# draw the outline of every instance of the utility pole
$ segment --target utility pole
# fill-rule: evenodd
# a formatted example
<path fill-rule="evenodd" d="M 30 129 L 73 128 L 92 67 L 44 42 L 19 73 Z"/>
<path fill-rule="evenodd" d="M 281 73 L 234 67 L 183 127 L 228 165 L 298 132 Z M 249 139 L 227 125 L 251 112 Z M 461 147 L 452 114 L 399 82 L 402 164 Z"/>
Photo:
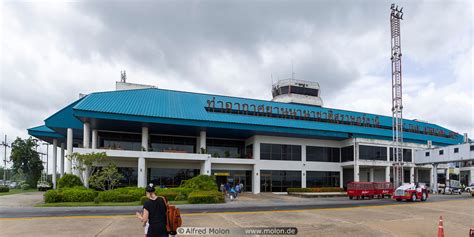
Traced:
<path fill-rule="evenodd" d="M 400 22 L 403 18 L 403 7 L 399 9 L 394 3 L 391 6 L 390 18 L 391 28 L 391 57 L 392 79 L 392 129 L 393 141 L 392 145 L 394 160 L 393 166 L 394 188 L 398 187 L 403 181 L 403 172 L 404 174 L 403 165 L 403 115 L 402 92 L 402 74 L 401 55 L 402 57 L 401 48 Z"/>
<path fill-rule="evenodd" d="M 5 138 L 1 145 L 4 146 L 4 167 L 3 180 L 3 184 L 7 183 L 6 182 L 7 163 L 7 148 L 10 147 L 7 142 L 7 135 L 5 135 Z"/>

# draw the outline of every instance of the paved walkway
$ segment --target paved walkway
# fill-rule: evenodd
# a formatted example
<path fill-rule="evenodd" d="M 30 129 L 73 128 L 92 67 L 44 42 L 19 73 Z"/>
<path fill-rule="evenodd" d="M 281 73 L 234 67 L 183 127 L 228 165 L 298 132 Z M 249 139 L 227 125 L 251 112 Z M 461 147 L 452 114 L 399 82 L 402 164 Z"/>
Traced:
<path fill-rule="evenodd" d="M 10 208 L 19 207 L 32 207 L 37 204 L 42 203 L 43 203 L 43 196 L 44 192 L 24 192 L 26 193 L 21 193 L 9 195 L 0 196 L 0 208 L 5 207 L 12 207 Z"/>
<path fill-rule="evenodd" d="M 444 220 L 445 236 L 468 236 L 469 228 L 474 228 L 474 199 L 459 199 L 451 201 L 435 202 L 399 203 L 389 206 L 355 207 L 331 209 L 273 211 L 228 213 L 193 213 L 183 214 L 184 227 L 213 227 L 234 228 L 257 227 L 298 227 L 298 236 L 419 236 L 437 236 L 439 215 L 442 215 Z M 143 236 L 142 227 L 133 215 L 124 216 L 80 216 L 58 217 L 18 218 L 8 218 L 0 220 L 0 228 L 4 236 Z"/>

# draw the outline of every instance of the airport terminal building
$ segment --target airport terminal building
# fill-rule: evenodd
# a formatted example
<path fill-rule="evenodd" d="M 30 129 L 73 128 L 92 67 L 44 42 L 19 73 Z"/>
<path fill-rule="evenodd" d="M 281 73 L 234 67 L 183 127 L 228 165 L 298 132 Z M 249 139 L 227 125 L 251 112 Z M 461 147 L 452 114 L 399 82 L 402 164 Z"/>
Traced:
<path fill-rule="evenodd" d="M 318 84 L 290 79 L 280 81 L 272 86 L 272 101 L 160 89 L 150 86 L 118 82 L 114 91 L 97 92 L 83 96 L 44 120 L 44 125 L 28 129 L 29 134 L 53 145 L 53 164 L 57 158 L 59 163 L 58 171 L 60 175 L 73 172 L 71 161 L 64 158 L 73 153 L 105 152 L 124 175 L 125 183 L 142 187 L 151 182 L 168 187 L 178 186 L 181 181 L 200 174 L 215 175 L 218 182 L 243 183 L 245 190 L 253 193 L 266 192 L 285 192 L 287 187 L 344 187 L 349 181 L 391 181 L 393 161 L 392 142 L 392 117 L 323 107 Z M 468 140 L 464 136 L 437 125 L 421 121 L 405 119 L 404 124 L 404 140 L 403 153 L 405 182 L 417 181 L 433 184 L 433 178 L 438 172 L 430 164 L 415 165 L 414 156 L 419 150 L 463 143 Z"/>

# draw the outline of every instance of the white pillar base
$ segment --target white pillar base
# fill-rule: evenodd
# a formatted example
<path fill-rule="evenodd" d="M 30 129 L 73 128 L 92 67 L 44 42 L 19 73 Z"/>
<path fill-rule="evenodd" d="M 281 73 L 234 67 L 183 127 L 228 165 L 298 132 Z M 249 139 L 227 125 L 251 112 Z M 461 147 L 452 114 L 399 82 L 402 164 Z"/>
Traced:
<path fill-rule="evenodd" d="M 60 165 L 60 177 L 63 177 L 64 176 L 65 164 L 65 152 L 64 143 L 61 143 Z"/>
<path fill-rule="evenodd" d="M 415 174 L 415 169 L 414 167 L 410 167 L 410 183 L 414 183 L 415 179 L 415 176 L 414 178 Z"/>
<path fill-rule="evenodd" d="M 369 171 L 369 182 L 374 182 L 374 168 L 370 168 Z"/>
<path fill-rule="evenodd" d="M 138 160 L 138 175 L 137 186 L 140 187 L 146 187 L 147 183 L 146 170 L 146 161 L 144 157 L 139 157 Z"/>
<path fill-rule="evenodd" d="M 200 172 L 201 175 L 211 175 L 211 162 L 208 156 L 208 159 L 207 159 L 201 163 L 201 167 Z"/>
<path fill-rule="evenodd" d="M 433 193 L 438 193 L 438 178 L 437 169 L 437 165 L 433 165 L 432 171 L 433 187 L 432 189 Z"/>
<path fill-rule="evenodd" d="M 260 193 L 260 167 L 259 167 L 256 165 L 254 165 L 252 173 L 252 190 L 253 194 L 257 194 Z"/>
<path fill-rule="evenodd" d="M 301 175 L 301 186 L 302 188 L 306 188 L 307 186 L 307 182 L 306 184 L 307 179 L 306 174 L 306 170 L 302 170 Z"/>
<path fill-rule="evenodd" d="M 57 187 L 57 143 L 58 143 L 56 139 L 54 139 L 53 142 L 53 162 L 52 173 L 52 177 L 53 189 L 56 189 Z"/>
<path fill-rule="evenodd" d="M 385 182 L 390 182 L 390 168 L 391 168 L 390 166 L 386 166 L 385 169 Z"/>
<path fill-rule="evenodd" d="M 202 153 L 203 149 L 205 151 L 207 147 L 206 142 L 206 138 L 207 136 L 206 131 L 200 131 L 199 144 L 199 149 L 198 153 Z"/>
<path fill-rule="evenodd" d="M 71 166 L 73 165 L 72 162 L 71 158 L 73 153 L 73 130 L 70 128 L 68 128 L 67 131 L 67 156 L 66 169 L 66 173 L 71 174 L 72 174 L 73 167 Z"/>

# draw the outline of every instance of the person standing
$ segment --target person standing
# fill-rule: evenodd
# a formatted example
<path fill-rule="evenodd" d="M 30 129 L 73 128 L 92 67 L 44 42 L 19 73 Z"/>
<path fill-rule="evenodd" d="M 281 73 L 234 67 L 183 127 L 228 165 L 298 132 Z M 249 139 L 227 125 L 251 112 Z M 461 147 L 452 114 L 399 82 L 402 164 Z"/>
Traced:
<path fill-rule="evenodd" d="M 236 196 L 237 198 L 240 192 L 241 192 L 240 188 L 240 184 L 238 184 L 235 186 Z"/>
<path fill-rule="evenodd" d="M 142 222 L 143 226 L 149 224 L 148 229 L 145 236 L 148 237 L 169 237 L 166 228 L 166 219 L 167 221 L 166 212 L 166 206 L 164 198 L 158 197 L 155 193 L 155 189 L 151 183 L 146 188 L 146 195 L 149 199 L 144 204 L 143 209 L 143 213 L 137 212 L 136 215 L 138 219 Z"/>
<path fill-rule="evenodd" d="M 240 191 L 243 192 L 243 187 L 244 187 L 243 183 L 241 183 L 239 184 L 240 188 Z"/>

